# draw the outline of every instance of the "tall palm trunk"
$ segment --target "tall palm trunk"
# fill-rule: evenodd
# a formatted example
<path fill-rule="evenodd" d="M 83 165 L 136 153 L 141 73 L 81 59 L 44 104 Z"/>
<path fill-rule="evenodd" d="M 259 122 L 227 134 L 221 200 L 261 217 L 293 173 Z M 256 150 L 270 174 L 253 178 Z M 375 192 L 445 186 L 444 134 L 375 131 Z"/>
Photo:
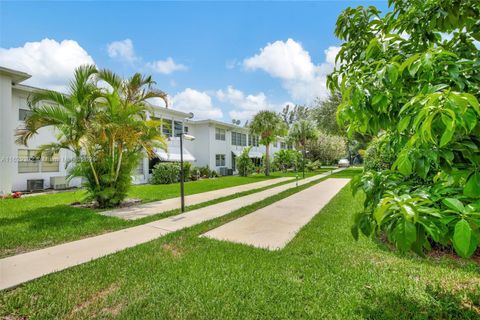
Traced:
<path fill-rule="evenodd" d="M 270 164 L 269 157 L 269 150 L 270 144 L 267 144 L 266 147 L 266 151 L 265 162 L 266 160 L 265 167 L 265 175 L 268 176 L 269 176 L 270 170 L 269 171 L 270 167 L 269 169 Z"/>

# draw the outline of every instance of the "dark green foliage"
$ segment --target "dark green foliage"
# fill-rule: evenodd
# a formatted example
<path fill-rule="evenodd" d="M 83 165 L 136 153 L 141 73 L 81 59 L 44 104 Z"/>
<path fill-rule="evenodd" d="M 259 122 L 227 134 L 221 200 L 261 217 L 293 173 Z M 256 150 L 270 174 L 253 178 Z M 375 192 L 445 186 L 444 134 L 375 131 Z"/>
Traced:
<path fill-rule="evenodd" d="M 208 165 L 206 166 L 196 168 L 199 170 L 200 176 L 204 178 L 208 178 L 211 177 L 211 171 L 208 166 Z"/>
<path fill-rule="evenodd" d="M 292 109 L 290 105 L 286 105 L 282 110 L 280 114 L 284 121 L 289 127 L 296 122 L 300 120 L 308 120 L 311 116 L 311 112 L 309 108 L 304 106 L 299 105 L 295 105 Z"/>
<path fill-rule="evenodd" d="M 380 145 L 374 145 L 364 175 L 354 184 L 366 192 L 365 212 L 358 215 L 353 230 L 355 236 L 360 229 L 366 235 L 387 234 L 387 239 L 403 251 L 411 250 L 421 255 L 430 248 L 431 243 L 452 246 L 460 257 L 470 257 L 477 248 L 480 235 L 480 103 L 480 51 L 477 44 L 480 39 L 480 2 L 455 0 L 419 1 L 390 1 L 393 10 L 384 16 L 374 7 L 347 8 L 337 19 L 336 34 L 344 42 L 337 58 L 341 63 L 329 77 L 328 85 L 331 91 L 341 91 L 342 99 L 337 115 L 341 125 L 345 125 L 349 136 L 359 132 L 376 136 L 382 135 Z"/>
<path fill-rule="evenodd" d="M 291 149 L 282 149 L 277 151 L 274 155 L 273 165 L 280 170 L 284 172 L 290 169 L 296 169 L 301 165 L 302 157 L 301 153 L 295 150 Z"/>
<path fill-rule="evenodd" d="M 249 156 L 249 152 L 251 148 L 252 147 L 245 147 L 242 152 L 236 159 L 236 165 L 240 176 L 247 176 L 253 173 L 255 169 L 255 167 L 250 157 Z"/>
<path fill-rule="evenodd" d="M 190 162 L 183 162 L 183 169 L 184 177 L 184 181 L 189 181 L 191 177 L 192 169 L 192 163 Z"/>
<path fill-rule="evenodd" d="M 364 159 L 364 169 L 367 171 L 378 171 L 387 170 L 391 168 L 393 164 L 396 159 L 396 155 L 392 147 L 390 146 L 387 135 L 383 135 L 378 138 L 374 139 L 370 144 L 366 151 Z"/>
<path fill-rule="evenodd" d="M 76 69 L 67 94 L 47 90 L 35 92 L 29 99 L 32 111 L 30 116 L 25 120 L 25 126 L 17 131 L 17 142 L 25 144 L 43 128 L 49 127 L 56 129 L 58 142 L 40 145 L 39 154 L 53 154 L 64 148 L 74 153 L 75 159 L 69 173 L 70 177 L 81 177 L 89 194 L 89 198 L 93 200 L 102 208 L 117 206 L 125 198 L 131 183 L 131 175 L 140 158 L 146 155 L 150 157 L 154 156 L 154 148 L 166 149 L 166 143 L 159 130 L 158 122 L 147 120 L 148 108 L 145 101 L 154 97 L 160 98 L 167 102 L 165 93 L 152 87 L 155 83 L 151 76 L 143 76 L 138 73 L 125 80 L 107 69 L 99 70 L 94 66 L 86 65 Z"/>
<path fill-rule="evenodd" d="M 326 100 L 321 100 L 317 98 L 314 102 L 314 106 L 311 110 L 312 117 L 316 122 L 319 129 L 326 133 L 330 135 L 343 136 L 345 135 L 345 129 L 342 127 L 340 127 L 336 119 L 337 108 L 341 104 L 342 100 L 340 93 L 334 93 Z"/>
<path fill-rule="evenodd" d="M 259 142 L 266 147 L 264 166 L 265 171 L 265 175 L 269 176 L 270 162 L 270 145 L 277 140 L 278 136 L 285 136 L 287 132 L 288 127 L 280 116 L 276 112 L 267 110 L 263 110 L 258 112 L 254 117 L 249 125 L 250 133 L 254 135 L 258 135 L 260 138 Z"/>
<path fill-rule="evenodd" d="M 178 182 L 180 178 L 180 164 L 175 162 L 160 162 L 155 165 L 152 173 L 150 182 L 153 184 L 169 184 Z"/>

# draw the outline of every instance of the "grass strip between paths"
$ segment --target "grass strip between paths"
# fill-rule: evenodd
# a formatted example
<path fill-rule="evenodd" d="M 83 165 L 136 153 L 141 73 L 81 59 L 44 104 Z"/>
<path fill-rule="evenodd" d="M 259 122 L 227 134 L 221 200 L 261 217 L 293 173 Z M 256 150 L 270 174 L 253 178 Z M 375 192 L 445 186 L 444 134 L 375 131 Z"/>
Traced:
<path fill-rule="evenodd" d="M 180 213 L 180 208 L 136 220 L 128 221 L 117 218 L 100 215 L 93 209 L 75 208 L 65 204 L 58 205 L 53 207 L 48 195 L 16 200 L 10 200 L 7 206 L 0 200 L 0 258 L 18 254 L 59 244 L 143 224 Z M 216 199 L 187 207 L 188 211 L 258 192 L 293 181 L 285 181 L 262 188 L 247 191 Z M 322 174 L 327 170 L 321 170 L 316 174 Z M 15 211 L 24 212 L 15 216 Z M 12 216 L 10 209 L 14 211 Z M 314 175 L 310 173 L 307 177 Z M 17 206 L 10 208 L 13 204 Z M 225 187 L 232 187 L 232 184 Z M 261 180 L 251 182 L 257 182 Z"/>

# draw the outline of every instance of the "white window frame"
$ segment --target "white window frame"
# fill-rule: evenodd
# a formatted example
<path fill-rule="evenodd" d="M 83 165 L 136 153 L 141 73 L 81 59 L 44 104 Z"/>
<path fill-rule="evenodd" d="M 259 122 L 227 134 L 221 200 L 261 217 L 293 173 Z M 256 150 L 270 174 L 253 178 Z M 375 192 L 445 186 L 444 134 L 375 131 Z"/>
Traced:
<path fill-rule="evenodd" d="M 215 130 L 215 140 L 220 141 L 225 141 L 226 139 L 226 130 L 221 128 L 216 127 Z"/>
<path fill-rule="evenodd" d="M 215 155 L 216 167 L 224 167 L 226 164 L 226 159 L 225 154 L 217 154 Z"/>

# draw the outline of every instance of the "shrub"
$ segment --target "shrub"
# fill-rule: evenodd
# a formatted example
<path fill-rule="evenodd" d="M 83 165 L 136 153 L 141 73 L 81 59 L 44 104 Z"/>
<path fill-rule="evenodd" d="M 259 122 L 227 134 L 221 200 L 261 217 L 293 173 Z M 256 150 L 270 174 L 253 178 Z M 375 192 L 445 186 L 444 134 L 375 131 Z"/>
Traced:
<path fill-rule="evenodd" d="M 253 173 L 255 169 L 255 167 L 252 161 L 249 156 L 249 152 L 251 148 L 252 147 L 246 147 L 242 152 L 236 159 L 237 168 L 240 176 L 247 176 Z"/>
<path fill-rule="evenodd" d="M 201 174 L 200 176 L 200 171 L 198 167 L 192 167 L 191 170 L 189 179 L 192 181 L 196 181 L 200 178 Z"/>
<path fill-rule="evenodd" d="M 183 165 L 184 181 L 189 181 L 191 176 L 191 174 L 192 164 L 189 162 L 184 162 Z"/>
<path fill-rule="evenodd" d="M 396 156 L 389 143 L 387 134 L 373 140 L 370 144 L 365 153 L 364 158 L 364 169 L 368 171 L 368 170 L 379 171 L 390 169 L 394 162 L 396 158 Z"/>
<path fill-rule="evenodd" d="M 285 172 L 289 169 L 295 168 L 300 163 L 302 158 L 301 153 L 295 150 L 287 149 L 283 149 L 281 150 L 280 150 L 275 153 L 273 162 L 275 167 L 276 167 L 284 172 Z"/>
<path fill-rule="evenodd" d="M 354 181 L 353 186 L 365 192 L 364 210 L 356 215 L 352 233 L 356 239 L 360 231 L 367 236 L 384 236 L 402 252 L 413 251 L 421 256 L 433 246 L 450 246 L 460 257 L 471 257 L 480 245 L 480 238 L 480 81 L 477 64 L 480 51 L 474 42 L 480 40 L 479 27 L 480 1 L 409 1 L 391 1 L 391 11 L 384 15 L 373 6 L 346 9 L 337 20 L 336 35 L 344 42 L 336 58 L 340 63 L 329 77 L 327 84 L 330 90 L 341 90 L 342 101 L 337 110 L 338 123 L 346 126 L 349 136 L 356 132 L 376 136 L 383 135 L 370 151 L 368 169 Z M 396 159 L 391 166 L 391 157 Z"/>
<path fill-rule="evenodd" d="M 179 163 L 166 162 L 156 163 L 152 172 L 151 181 L 149 181 L 153 184 L 169 184 L 174 183 L 179 181 L 180 167 Z"/>
<path fill-rule="evenodd" d="M 306 170 L 310 171 L 314 171 L 318 170 L 321 166 L 321 164 L 319 160 L 311 161 L 307 160 L 306 164 L 305 165 Z"/>
<path fill-rule="evenodd" d="M 198 168 L 200 176 L 203 178 L 209 178 L 211 176 L 211 172 L 208 166 L 209 165 L 201 167 Z"/>
<path fill-rule="evenodd" d="M 308 146 L 309 154 L 308 153 L 309 158 L 313 159 L 318 160 L 325 164 L 333 164 L 337 161 L 345 156 L 347 149 L 345 141 L 343 137 L 331 135 L 321 132 L 320 132 L 317 139 L 315 141 L 311 141 Z"/>

